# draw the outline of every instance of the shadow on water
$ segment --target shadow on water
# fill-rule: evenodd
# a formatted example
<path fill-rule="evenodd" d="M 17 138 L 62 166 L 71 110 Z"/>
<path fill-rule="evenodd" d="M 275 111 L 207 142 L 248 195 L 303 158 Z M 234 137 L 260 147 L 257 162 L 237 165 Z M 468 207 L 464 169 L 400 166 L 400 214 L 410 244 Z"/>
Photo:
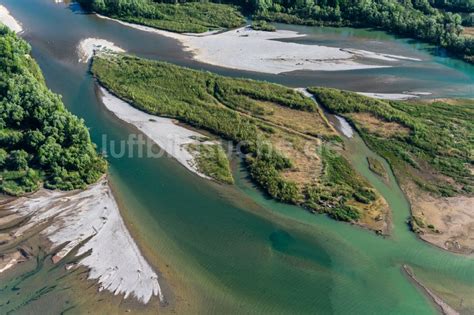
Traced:
<path fill-rule="evenodd" d="M 76 14 L 86 15 L 91 13 L 89 13 L 84 11 L 79 3 L 75 2 L 73 2 L 67 5 L 68 9 L 73 13 Z"/>

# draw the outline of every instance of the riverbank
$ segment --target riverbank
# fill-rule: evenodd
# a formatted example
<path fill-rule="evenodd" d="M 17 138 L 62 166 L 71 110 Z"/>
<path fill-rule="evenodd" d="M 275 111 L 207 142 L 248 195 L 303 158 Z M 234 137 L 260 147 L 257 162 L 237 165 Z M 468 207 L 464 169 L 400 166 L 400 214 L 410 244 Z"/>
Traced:
<path fill-rule="evenodd" d="M 198 162 L 199 154 L 192 146 L 203 145 L 210 147 L 220 144 L 218 142 L 209 140 L 205 135 L 178 125 L 177 122 L 172 119 L 160 117 L 148 114 L 135 108 L 131 105 L 115 96 L 104 88 L 100 86 L 99 94 L 102 104 L 111 112 L 121 120 L 132 125 L 142 132 L 168 154 L 174 158 L 182 165 L 195 174 L 206 179 L 213 179 L 207 174 L 202 172 Z M 163 155 L 154 153 L 148 145 L 147 150 L 144 154 L 149 154 L 151 158 L 156 155 L 157 158 Z"/>
<path fill-rule="evenodd" d="M 177 40 L 184 46 L 185 51 L 190 52 L 195 60 L 209 64 L 234 69 L 274 74 L 303 70 L 322 71 L 337 71 L 367 69 L 390 67 L 402 60 L 418 63 L 419 59 L 355 49 L 344 49 L 333 47 L 293 43 L 285 40 L 300 38 L 306 35 L 291 31 L 279 30 L 275 32 L 256 31 L 248 27 L 244 27 L 224 32 L 203 34 L 180 34 L 161 30 L 146 26 L 130 23 L 100 15 L 96 15 L 100 18 L 111 20 L 126 26 L 147 32 L 151 32 Z"/>
<path fill-rule="evenodd" d="M 52 261 L 55 265 L 73 252 L 78 258 L 77 265 L 86 267 L 88 271 L 88 279 L 96 280 L 99 285 L 99 291 L 105 290 L 111 292 L 115 295 L 122 295 L 125 299 L 130 296 L 145 304 L 149 302 L 152 297 L 158 297 L 161 302 L 165 301 L 158 280 L 158 276 L 141 254 L 139 249 L 129 233 L 121 217 L 119 209 L 106 177 L 86 189 L 67 192 L 53 191 L 43 189 L 29 196 L 17 198 L 0 206 L 0 213 L 14 215 L 24 220 L 13 227 L 3 245 L 28 239 L 34 231 L 50 242 L 50 250 L 61 249 L 52 256 Z M 18 254 L 13 254 L 12 259 L 2 270 L 14 267 L 19 258 Z M 67 267 L 73 268 L 74 264 Z"/>
<path fill-rule="evenodd" d="M 18 34 L 24 31 L 20 23 L 12 16 L 11 15 L 7 8 L 1 5 L 0 6 L 0 23 L 1 23 L 8 27 L 9 29 Z"/>
<path fill-rule="evenodd" d="M 435 196 L 421 190 L 412 182 L 406 180 L 402 180 L 402 188 L 408 197 L 412 206 L 412 213 L 413 217 L 410 223 L 419 237 L 429 243 L 449 251 L 462 254 L 470 255 L 474 254 L 474 240 L 472 236 L 472 231 L 474 224 L 474 197 L 466 196 L 443 197 Z"/>

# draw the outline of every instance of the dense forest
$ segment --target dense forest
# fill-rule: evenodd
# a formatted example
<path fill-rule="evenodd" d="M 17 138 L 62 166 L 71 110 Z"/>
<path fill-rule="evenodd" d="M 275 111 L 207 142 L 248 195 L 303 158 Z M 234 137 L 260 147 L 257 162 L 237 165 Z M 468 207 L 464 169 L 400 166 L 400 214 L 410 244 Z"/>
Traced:
<path fill-rule="evenodd" d="M 98 180 L 106 170 L 106 163 L 96 152 L 95 148 L 90 139 L 89 133 L 83 122 L 66 110 L 59 96 L 51 92 L 45 85 L 40 69 L 30 55 L 30 46 L 5 27 L 0 27 L 0 192 L 12 195 L 21 195 L 25 193 L 35 191 L 43 185 L 47 188 L 69 190 L 77 188 L 82 188 Z"/>
<path fill-rule="evenodd" d="M 226 29 L 242 26 L 245 22 L 244 18 L 237 7 L 230 5 L 222 5 L 210 2 L 184 2 L 178 5 L 160 2 L 154 2 L 150 0 L 77 0 L 86 9 L 114 18 L 120 19 L 129 22 L 180 33 L 187 32 L 200 33 L 215 29 Z"/>
<path fill-rule="evenodd" d="M 225 77 L 206 72 L 193 70 L 166 63 L 119 55 L 98 55 L 93 58 L 92 71 L 102 85 L 137 108 L 151 114 L 173 118 L 198 128 L 207 130 L 216 135 L 234 142 L 243 154 L 251 176 L 269 195 L 280 201 L 302 205 L 314 211 L 324 212 L 339 220 L 357 221 L 366 215 L 366 208 L 378 208 L 378 195 L 362 177 L 356 173 L 349 163 L 337 150 L 340 140 L 313 100 L 292 89 L 278 85 L 257 81 Z"/>
<path fill-rule="evenodd" d="M 429 0 L 429 4 L 433 6 L 434 7 L 448 11 L 455 12 L 473 13 L 474 11 L 474 0 Z"/>
<path fill-rule="evenodd" d="M 382 29 L 395 34 L 414 38 L 443 47 L 451 53 L 468 61 L 474 62 L 474 37 L 462 36 L 462 16 L 454 12 L 471 13 L 473 8 L 472 0 L 370 0 L 240 0 L 214 1 L 220 4 L 205 2 L 185 1 L 119 0 L 78 0 L 87 8 L 102 14 L 133 22 L 179 32 L 203 32 L 210 29 L 235 27 L 241 25 L 243 21 L 236 8 L 240 7 L 242 12 L 259 20 L 297 24 L 366 27 L 373 27 Z"/>

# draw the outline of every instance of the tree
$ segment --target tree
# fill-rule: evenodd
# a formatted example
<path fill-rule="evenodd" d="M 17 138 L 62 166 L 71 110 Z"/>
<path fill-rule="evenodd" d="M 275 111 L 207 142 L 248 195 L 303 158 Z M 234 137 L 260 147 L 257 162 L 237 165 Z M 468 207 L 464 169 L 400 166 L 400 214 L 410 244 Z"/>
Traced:
<path fill-rule="evenodd" d="M 27 170 L 28 168 L 29 155 L 26 151 L 19 149 L 21 150 L 15 150 L 10 152 L 8 160 L 9 167 L 15 170 Z"/>

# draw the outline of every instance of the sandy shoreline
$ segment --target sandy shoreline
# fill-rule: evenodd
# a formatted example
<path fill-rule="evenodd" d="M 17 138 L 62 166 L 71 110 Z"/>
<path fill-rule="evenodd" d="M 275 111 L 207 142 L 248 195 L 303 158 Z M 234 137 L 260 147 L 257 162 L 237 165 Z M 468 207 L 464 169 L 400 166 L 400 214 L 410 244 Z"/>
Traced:
<path fill-rule="evenodd" d="M 203 34 L 179 34 L 109 18 L 98 14 L 98 18 L 112 20 L 123 25 L 143 31 L 154 33 L 177 40 L 185 47 L 185 51 L 191 52 L 195 60 L 205 63 L 227 68 L 275 74 L 300 70 L 327 71 L 338 71 L 390 67 L 396 62 L 401 60 L 415 62 L 419 59 L 354 49 L 344 49 L 333 47 L 314 45 L 309 45 L 279 41 L 279 39 L 289 39 L 306 36 L 297 32 L 282 30 L 271 32 L 256 31 L 246 27 L 224 32 Z M 368 63 L 365 60 L 372 60 L 385 63 L 379 65 Z"/>
<path fill-rule="evenodd" d="M 407 100 L 416 98 L 420 97 L 418 95 L 405 93 L 379 93 L 361 92 L 357 92 L 357 94 L 378 99 L 387 100 Z"/>
<path fill-rule="evenodd" d="M 7 8 L 2 5 L 0 5 L 0 23 L 4 24 L 6 26 L 11 30 L 16 33 L 20 33 L 24 30 L 23 29 L 20 23 L 17 21 L 15 19 L 10 13 Z"/>
<path fill-rule="evenodd" d="M 114 52 L 121 53 L 125 52 L 125 50 L 117 46 L 112 42 L 103 39 L 95 38 L 88 38 L 81 40 L 77 47 L 77 51 L 79 58 L 78 62 L 82 63 L 86 63 L 92 58 L 95 53 L 100 52 Z"/>
<path fill-rule="evenodd" d="M 135 108 L 126 102 L 120 99 L 109 92 L 104 88 L 100 87 L 101 100 L 105 107 L 120 119 L 136 127 L 168 154 L 174 158 L 187 169 L 203 178 L 209 179 L 211 178 L 199 171 L 195 161 L 195 155 L 191 154 L 187 147 L 190 144 L 202 143 L 199 139 L 207 138 L 204 135 L 178 125 L 171 119 L 148 114 Z M 204 143 L 215 144 L 218 142 L 206 141 Z"/>
<path fill-rule="evenodd" d="M 452 252 L 467 255 L 474 255 L 474 239 L 471 232 L 474 228 L 474 197 L 465 196 L 443 197 L 435 197 L 426 192 L 420 190 L 412 183 L 403 183 L 402 188 L 406 193 L 410 202 L 412 215 L 424 222 L 424 226 L 419 227 L 418 236 L 423 240 L 442 249 Z"/>
<path fill-rule="evenodd" d="M 152 296 L 158 296 L 160 301 L 164 301 L 157 275 L 145 259 L 128 231 L 122 218 L 119 209 L 106 178 L 84 190 L 66 192 L 60 191 L 41 190 L 29 196 L 18 198 L 0 207 L 2 211 L 12 212 L 28 220 L 10 233 L 11 241 L 24 237 L 29 231 L 42 227 L 40 235 L 47 238 L 51 243 L 53 248 L 66 244 L 52 259 L 56 264 L 73 250 L 78 249 L 77 256 L 89 253 L 77 263 L 89 269 L 88 278 L 97 281 L 100 286 L 99 290 L 107 290 L 116 295 L 122 295 L 126 298 L 132 296 L 142 303 L 148 303 Z M 14 260 L 8 267 L 14 267 Z"/>

